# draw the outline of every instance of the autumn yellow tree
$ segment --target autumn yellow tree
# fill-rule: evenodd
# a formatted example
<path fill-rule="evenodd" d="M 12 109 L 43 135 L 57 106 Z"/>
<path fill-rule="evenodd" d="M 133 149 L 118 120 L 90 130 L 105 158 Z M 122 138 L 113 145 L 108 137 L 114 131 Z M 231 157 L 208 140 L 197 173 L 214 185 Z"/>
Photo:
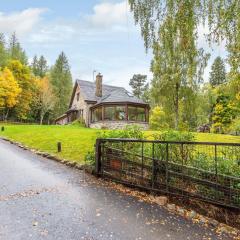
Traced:
<path fill-rule="evenodd" d="M 53 109 L 55 105 L 55 96 L 53 92 L 52 87 L 49 81 L 48 77 L 44 77 L 44 78 L 36 80 L 37 91 L 36 102 L 37 100 L 37 105 L 39 112 L 40 119 L 40 123 L 41 125 L 46 114 L 52 110 L 54 110 Z"/>
<path fill-rule="evenodd" d="M 16 115 L 18 119 L 27 119 L 27 116 L 31 108 L 32 99 L 33 99 L 34 78 L 31 74 L 30 68 L 27 66 L 22 64 L 19 60 L 13 60 L 9 63 L 8 67 L 12 72 L 18 84 L 22 90 L 18 97 L 19 102 L 18 103 L 14 109 L 15 109 Z"/>
<path fill-rule="evenodd" d="M 3 109 L 3 119 L 6 120 L 8 116 L 9 110 L 14 107 L 15 107 L 18 102 L 18 97 L 21 92 L 21 88 L 19 86 L 12 73 L 8 68 L 4 68 L 0 73 L 0 108 Z"/>

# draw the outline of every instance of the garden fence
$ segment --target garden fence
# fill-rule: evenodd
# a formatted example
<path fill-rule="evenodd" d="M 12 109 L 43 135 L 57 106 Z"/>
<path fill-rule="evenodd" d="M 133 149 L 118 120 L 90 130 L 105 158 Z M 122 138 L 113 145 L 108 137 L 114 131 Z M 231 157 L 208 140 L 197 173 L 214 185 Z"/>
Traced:
<path fill-rule="evenodd" d="M 96 143 L 96 172 L 101 176 L 113 179 L 119 182 L 129 185 L 167 194 L 188 198 L 195 198 L 215 204 L 233 208 L 240 209 L 240 144 L 230 143 L 196 142 L 181 142 L 159 141 L 153 141 L 130 139 L 98 139 Z"/>

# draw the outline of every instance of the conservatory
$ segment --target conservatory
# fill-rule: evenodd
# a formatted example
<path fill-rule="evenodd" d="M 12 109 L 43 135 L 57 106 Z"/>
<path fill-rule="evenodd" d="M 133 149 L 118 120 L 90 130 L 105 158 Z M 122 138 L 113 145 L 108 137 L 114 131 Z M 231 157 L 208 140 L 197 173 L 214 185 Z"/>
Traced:
<path fill-rule="evenodd" d="M 137 124 L 141 126 L 145 129 L 148 127 L 149 117 L 149 106 L 148 104 L 126 103 L 105 103 L 103 104 L 97 105 L 92 107 L 91 110 L 91 123 L 90 127 L 99 128 L 121 128 L 128 124 Z"/>

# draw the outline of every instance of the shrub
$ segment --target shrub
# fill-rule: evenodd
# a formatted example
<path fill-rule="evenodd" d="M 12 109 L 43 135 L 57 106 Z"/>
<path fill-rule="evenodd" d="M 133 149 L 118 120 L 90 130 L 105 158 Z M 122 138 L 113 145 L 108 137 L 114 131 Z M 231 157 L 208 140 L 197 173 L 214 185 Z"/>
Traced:
<path fill-rule="evenodd" d="M 157 106 L 152 110 L 150 117 L 150 128 L 154 130 L 160 130 L 169 128 L 169 126 L 166 120 L 166 115 L 164 111 L 163 111 L 161 107 Z"/>
<path fill-rule="evenodd" d="M 98 133 L 97 136 L 99 138 L 119 138 L 136 139 L 144 139 L 144 135 L 141 128 L 137 125 L 131 125 L 133 126 L 128 126 L 126 127 L 122 130 L 110 130 Z"/>
<path fill-rule="evenodd" d="M 194 141 L 195 139 L 193 133 L 189 132 L 181 132 L 172 130 L 168 130 L 160 133 L 153 134 L 153 136 L 154 140 L 167 141 Z"/>

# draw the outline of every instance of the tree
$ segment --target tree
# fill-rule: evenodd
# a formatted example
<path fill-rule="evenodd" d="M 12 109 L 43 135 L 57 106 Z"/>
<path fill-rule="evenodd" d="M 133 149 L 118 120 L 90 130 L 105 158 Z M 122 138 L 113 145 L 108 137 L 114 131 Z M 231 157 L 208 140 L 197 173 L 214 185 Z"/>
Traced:
<path fill-rule="evenodd" d="M 219 42 L 224 38 L 226 41 L 226 46 L 230 53 L 228 60 L 234 70 L 239 69 L 239 46 L 240 42 L 239 33 L 240 20 L 239 16 L 240 8 L 240 3 L 238 0 L 226 1 L 218 0 L 214 1 L 210 0 L 203 1 L 197 0 L 181 1 L 163 0 L 129 0 L 130 8 L 134 15 L 135 21 L 140 27 L 146 50 L 153 49 L 153 54 L 152 71 L 154 76 L 152 83 L 152 93 L 154 104 L 161 104 L 168 117 L 169 115 L 169 122 L 174 125 L 177 130 L 179 126 L 179 122 L 184 122 L 183 118 L 190 115 L 180 111 L 184 111 L 190 107 L 185 104 L 190 104 L 191 109 L 195 109 L 194 104 L 198 103 L 194 99 L 199 88 L 199 84 L 202 80 L 203 71 L 206 66 L 209 55 L 204 53 L 202 49 L 197 48 L 198 33 L 199 25 L 203 24 L 207 22 L 210 32 L 208 36 L 209 43 L 215 42 Z M 185 99 L 192 99 L 195 101 L 189 100 Z M 186 93 L 191 95 L 185 95 Z"/>
<path fill-rule="evenodd" d="M 68 106 L 72 90 L 72 78 L 71 74 L 70 69 L 66 55 L 62 52 L 59 56 L 54 66 L 52 67 L 50 75 L 50 80 L 53 87 L 53 91 L 56 98 L 56 100 L 54 110 L 54 116 L 58 116 L 64 113 L 68 108 Z"/>
<path fill-rule="evenodd" d="M 222 94 L 220 94 L 217 99 L 215 106 L 214 106 L 212 119 L 213 125 L 212 125 L 214 132 L 221 133 L 225 133 L 235 117 L 235 115 L 234 106 L 233 106 L 229 96 Z"/>
<path fill-rule="evenodd" d="M 14 109 L 17 118 L 20 119 L 26 119 L 31 107 L 31 105 L 33 94 L 33 83 L 34 83 L 33 79 L 31 75 L 31 72 L 29 67 L 22 64 L 19 60 L 13 60 L 9 63 L 8 67 L 12 72 L 18 84 L 22 90 L 19 96 L 18 97 L 18 103 Z"/>
<path fill-rule="evenodd" d="M 143 95 L 145 90 L 146 90 L 147 84 L 146 86 L 147 76 L 148 75 L 134 74 L 132 78 L 133 79 L 130 79 L 129 85 L 130 85 L 133 91 L 134 96 L 139 97 L 137 98 L 142 98 Z"/>
<path fill-rule="evenodd" d="M 39 112 L 40 118 L 40 125 L 41 125 L 46 114 L 53 110 L 55 103 L 55 97 L 53 93 L 52 87 L 48 78 L 49 77 L 45 77 L 41 79 L 37 79 L 37 90 L 38 88 L 36 99 L 37 97 L 37 104 Z"/>
<path fill-rule="evenodd" d="M 169 17 L 159 30 L 158 40 L 153 44 L 153 59 L 151 69 L 153 73 L 152 88 L 152 94 L 155 104 L 161 104 L 163 107 L 166 114 L 172 119 L 169 119 L 170 124 L 177 129 L 179 128 L 180 117 L 180 106 L 181 102 L 191 104 L 181 109 L 188 109 L 190 108 L 195 109 L 193 105 L 195 102 L 193 98 L 196 94 L 193 94 L 197 91 L 202 80 L 203 71 L 206 66 L 207 60 L 209 56 L 205 54 L 202 49 L 198 50 L 195 43 L 196 37 L 192 27 L 192 38 L 185 40 L 184 36 L 179 36 L 176 26 L 175 19 Z M 190 8 L 188 12 L 192 12 Z M 191 95 L 191 102 L 189 100 Z M 186 115 L 184 112 L 182 116 Z"/>
<path fill-rule="evenodd" d="M 151 93 L 149 83 L 147 83 L 144 87 L 143 92 L 141 98 L 145 103 L 149 103 L 150 105 L 151 99 Z"/>
<path fill-rule="evenodd" d="M 28 64 L 28 60 L 25 52 L 22 48 L 17 38 L 16 33 L 13 33 L 10 39 L 9 48 L 8 50 L 11 60 L 16 60 L 20 61 L 23 65 L 27 65 Z"/>
<path fill-rule="evenodd" d="M 217 57 L 212 65 L 210 75 L 210 79 L 209 81 L 212 87 L 215 87 L 226 82 L 226 72 L 224 63 L 221 57 Z"/>
<path fill-rule="evenodd" d="M 34 75 L 41 78 L 45 77 L 47 73 L 48 69 L 47 60 L 43 57 L 45 56 L 40 56 L 39 60 L 37 56 L 34 56 L 33 61 L 31 65 L 31 68 Z"/>
<path fill-rule="evenodd" d="M 6 43 L 4 34 L 0 33 L 0 67 L 5 67 L 7 65 L 8 55 L 6 47 Z"/>
<path fill-rule="evenodd" d="M 158 106 L 157 106 L 153 108 L 150 118 L 150 125 L 151 129 L 156 130 L 162 130 L 168 128 L 169 126 L 167 122 L 166 115 L 162 108 Z"/>
<path fill-rule="evenodd" d="M 170 27 L 175 28 L 178 35 L 182 40 L 182 44 L 191 46 L 191 40 L 193 36 L 192 34 L 196 35 L 199 28 L 199 25 L 207 23 L 210 32 L 207 37 L 208 37 L 209 43 L 215 42 L 219 42 L 223 39 L 225 40 L 226 46 L 230 54 L 229 55 L 228 59 L 233 71 L 239 70 L 240 57 L 239 52 L 240 43 L 239 39 L 240 29 L 240 19 L 239 15 L 240 9 L 240 4 L 239 0 L 224 1 L 220 0 L 207 0 L 203 1 L 199 0 L 177 1 L 168 0 L 164 1 L 160 0 L 129 0 L 131 11 L 133 12 L 136 24 L 140 24 L 142 37 L 143 37 L 146 49 L 152 48 L 155 42 L 158 41 L 158 33 L 168 19 L 174 19 L 175 24 Z"/>
<path fill-rule="evenodd" d="M 5 120 L 7 119 L 9 111 L 9 109 L 13 108 L 18 102 L 18 97 L 21 92 L 21 88 L 19 86 L 12 73 L 9 69 L 5 67 L 3 71 L 0 72 L 0 108 L 3 108 L 4 115 L 3 118 Z"/>

